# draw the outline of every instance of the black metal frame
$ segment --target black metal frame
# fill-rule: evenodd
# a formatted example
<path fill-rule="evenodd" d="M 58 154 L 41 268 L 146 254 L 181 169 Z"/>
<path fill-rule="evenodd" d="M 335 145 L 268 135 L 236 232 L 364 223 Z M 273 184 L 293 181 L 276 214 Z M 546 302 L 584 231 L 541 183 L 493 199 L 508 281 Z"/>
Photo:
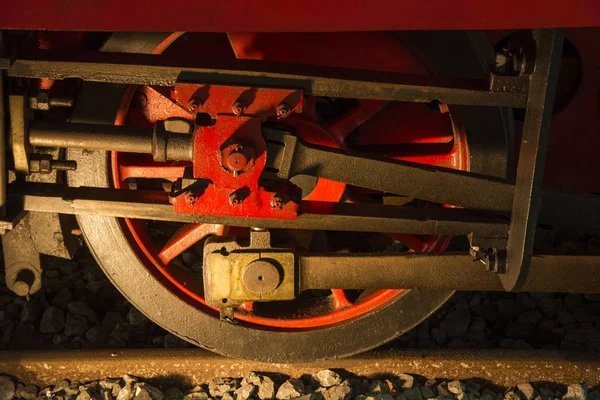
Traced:
<path fill-rule="evenodd" d="M 288 179 L 298 173 L 326 178 L 390 193 L 496 213 L 496 216 L 468 210 L 431 208 L 426 213 L 421 209 L 341 204 L 334 206 L 332 215 L 315 214 L 306 210 L 293 221 L 174 214 L 165 194 L 123 194 L 111 189 L 69 188 L 55 186 L 9 185 L 10 203 L 25 210 L 140 218 L 190 222 L 207 222 L 270 228 L 324 229 L 439 234 L 468 234 L 489 239 L 498 247 L 504 247 L 507 240 L 507 270 L 499 277 L 506 290 L 520 290 L 526 280 L 533 253 L 533 239 L 538 221 L 570 226 L 589 232 L 600 233 L 600 200 L 595 196 L 573 195 L 542 190 L 543 168 L 564 34 L 562 30 L 534 30 L 536 57 L 533 72 L 527 76 L 502 77 L 504 90 L 497 85 L 497 78 L 486 81 L 408 75 L 250 61 L 238 61 L 226 64 L 187 60 L 185 65 L 160 56 L 101 53 L 62 54 L 42 51 L 11 60 L 3 59 L 0 63 L 9 77 L 34 78 L 46 77 L 56 79 L 79 78 L 87 81 L 170 86 L 179 81 L 190 81 L 300 88 L 308 95 L 420 102 L 440 101 L 447 104 L 506 106 L 526 109 L 523 137 L 515 185 L 499 179 L 459 171 L 348 153 L 309 145 L 279 129 L 264 128 L 268 149 L 270 179 Z M 31 127 L 30 144 L 41 145 L 85 147 L 114 150 L 148 153 L 152 148 L 153 132 L 135 128 L 99 127 L 70 124 L 51 127 L 39 125 Z M 565 208 L 578 210 L 566 216 L 556 211 Z"/>

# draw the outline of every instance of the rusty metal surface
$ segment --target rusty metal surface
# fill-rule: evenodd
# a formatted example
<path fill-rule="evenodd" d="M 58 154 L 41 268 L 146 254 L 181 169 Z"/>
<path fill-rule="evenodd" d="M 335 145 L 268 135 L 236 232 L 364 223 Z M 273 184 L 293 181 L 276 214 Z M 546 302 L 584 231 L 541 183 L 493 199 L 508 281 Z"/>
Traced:
<path fill-rule="evenodd" d="M 154 349 L 131 349 L 127 350 L 42 351 L 0 352 L 0 372 L 17 377 L 21 382 L 33 383 L 43 387 L 49 384 L 55 384 L 64 379 L 84 381 L 115 377 L 128 373 L 147 379 L 153 378 L 166 385 L 177 383 L 187 385 L 205 382 L 217 377 L 243 376 L 250 371 L 282 374 L 297 378 L 326 368 L 341 369 L 358 376 L 392 376 L 402 373 L 408 373 L 430 378 L 441 377 L 449 379 L 481 378 L 492 384 L 506 387 L 525 382 L 551 381 L 569 384 L 586 381 L 591 387 L 600 383 L 600 354 L 534 350 L 459 350 L 441 349 L 419 350 L 380 350 L 349 358 L 298 364 L 268 363 L 222 357 L 202 349 L 180 349 L 176 350 Z"/>
<path fill-rule="evenodd" d="M 210 62 L 206 60 L 192 60 L 187 58 L 183 64 L 161 56 L 153 55 L 84 52 L 79 54 L 62 54 L 40 51 L 14 61 L 7 71 L 7 75 L 12 77 L 65 79 L 78 78 L 88 81 L 165 86 L 173 86 L 178 81 L 210 82 L 214 84 L 263 85 L 268 82 L 269 86 L 302 89 L 306 95 L 419 102 L 439 101 L 446 104 L 501 106 L 525 108 L 527 93 L 490 92 L 488 80 L 462 79 L 366 71 L 347 68 L 327 68 L 305 65 L 274 63 L 252 60 L 238 60 L 234 62 Z"/>

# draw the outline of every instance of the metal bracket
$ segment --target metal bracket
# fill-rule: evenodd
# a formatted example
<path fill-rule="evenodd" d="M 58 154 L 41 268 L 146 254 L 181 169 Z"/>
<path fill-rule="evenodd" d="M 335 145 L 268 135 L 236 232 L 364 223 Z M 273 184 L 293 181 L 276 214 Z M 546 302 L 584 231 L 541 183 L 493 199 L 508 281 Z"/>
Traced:
<path fill-rule="evenodd" d="M 41 279 L 42 269 L 40 261 L 40 256 L 33 241 L 29 227 L 28 216 L 25 216 L 13 229 L 2 236 L 2 244 L 4 255 L 6 286 L 15 293 L 20 296 L 28 296 L 38 291 L 41 287 Z"/>
<path fill-rule="evenodd" d="M 228 309 L 249 301 L 261 301 L 292 300 L 296 295 L 296 278 L 295 257 L 294 253 L 286 249 L 271 249 L 269 231 L 252 231 L 250 246 L 242 246 L 230 237 L 226 238 L 219 237 L 208 239 L 204 248 L 204 279 L 205 297 L 208 304 L 221 310 Z"/>
<path fill-rule="evenodd" d="M 13 94 L 9 95 L 10 120 L 11 138 L 12 148 L 15 167 L 16 172 L 25 175 L 29 173 L 29 157 L 32 151 L 28 136 L 28 125 L 29 121 L 28 114 L 27 99 L 25 93 Z"/>
<path fill-rule="evenodd" d="M 509 291 L 519 290 L 523 285 L 527 277 L 533 253 L 534 238 L 543 195 L 543 176 L 552 114 L 564 39 L 564 31 L 560 29 L 533 31 L 537 46 L 535 67 L 532 74 L 523 129 L 512 209 L 511 223 L 507 248 L 507 272 L 499 276 L 505 289 Z"/>

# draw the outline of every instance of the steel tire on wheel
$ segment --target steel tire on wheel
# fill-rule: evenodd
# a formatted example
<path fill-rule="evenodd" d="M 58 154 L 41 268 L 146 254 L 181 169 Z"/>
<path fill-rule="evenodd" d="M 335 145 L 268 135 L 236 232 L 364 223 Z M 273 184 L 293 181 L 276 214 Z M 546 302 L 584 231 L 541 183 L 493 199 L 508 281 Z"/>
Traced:
<path fill-rule="evenodd" d="M 111 281 L 133 305 L 166 330 L 194 344 L 225 355 L 271 362 L 301 362 L 347 356 L 368 350 L 385 343 L 411 329 L 437 309 L 453 294 L 449 291 L 426 292 L 411 290 L 377 310 L 347 322 L 311 330 L 278 330 L 250 328 L 246 326 L 221 322 L 214 315 L 202 312 L 189 301 L 178 295 L 170 283 L 149 272 L 139 253 L 130 244 L 129 234 L 121 220 L 109 217 L 79 216 L 78 221 L 90 250 Z M 502 177 L 506 175 L 507 156 L 512 122 L 506 110 L 480 107 L 462 107 L 461 113 L 468 138 L 471 170 Z M 450 75 L 483 76 L 483 65 L 490 64 L 491 48 L 477 35 L 458 32 L 440 34 L 424 33 L 402 34 L 401 40 L 410 40 L 436 69 Z M 82 86 L 73 121 L 113 124 L 126 86 L 98 84 L 85 82 Z M 78 162 L 78 171 L 69 174 L 69 184 L 73 186 L 107 187 L 111 185 L 111 174 L 108 153 L 99 151 L 70 150 L 68 157 Z M 112 36 L 104 47 L 104 51 L 118 51 L 148 53 L 164 40 L 165 34 L 141 34 L 119 33 Z M 456 60 L 461 60 L 461 65 L 456 64 Z"/>

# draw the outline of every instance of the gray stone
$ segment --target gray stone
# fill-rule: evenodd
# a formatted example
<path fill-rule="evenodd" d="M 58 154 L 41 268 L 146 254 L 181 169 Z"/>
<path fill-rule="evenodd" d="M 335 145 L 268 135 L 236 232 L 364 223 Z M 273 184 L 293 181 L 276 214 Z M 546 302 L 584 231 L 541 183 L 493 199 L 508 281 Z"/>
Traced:
<path fill-rule="evenodd" d="M 162 391 L 155 387 L 143 382 L 139 382 L 135 384 L 135 389 L 136 397 L 137 397 L 139 392 L 144 391 L 146 391 L 152 400 L 163 400 L 164 396 L 162 392 Z"/>
<path fill-rule="evenodd" d="M 439 327 L 436 327 L 431 330 L 431 335 L 433 339 L 437 344 L 441 344 L 446 342 L 447 338 L 447 334 L 445 330 L 444 329 Z"/>
<path fill-rule="evenodd" d="M 486 323 L 484 318 L 480 317 L 475 317 L 477 318 L 473 318 L 469 327 L 469 330 L 481 331 L 485 330 L 486 326 Z"/>
<path fill-rule="evenodd" d="M 593 390 L 595 391 L 588 392 L 587 400 L 600 400 L 600 391 L 598 390 Z"/>
<path fill-rule="evenodd" d="M 208 394 L 203 390 L 199 390 L 201 391 L 193 391 L 186 394 L 183 398 L 185 400 L 209 400 L 210 398 Z M 226 393 L 220 398 L 223 399 L 233 399 L 233 398 L 230 393 Z"/>
<path fill-rule="evenodd" d="M 496 303 L 498 311 L 502 314 L 507 317 L 511 317 L 519 315 L 523 310 L 524 307 L 518 302 L 514 300 L 509 298 L 504 298 L 506 299 L 501 299 Z"/>
<path fill-rule="evenodd" d="M 116 400 L 130 400 L 134 398 L 135 394 L 133 387 L 130 385 L 125 385 L 118 393 Z"/>
<path fill-rule="evenodd" d="M 13 381 L 10 377 L 2 375 L 0 378 L 0 400 L 13 400 L 15 396 L 15 385 Z"/>
<path fill-rule="evenodd" d="M 148 391 L 145 390 L 140 388 L 136 388 L 135 390 L 135 394 L 134 399 L 137 400 L 152 400 L 152 399 Z"/>
<path fill-rule="evenodd" d="M 555 395 L 555 394 L 554 390 L 548 387 L 544 386 L 540 386 L 538 389 L 538 391 L 542 399 L 554 399 Z"/>
<path fill-rule="evenodd" d="M 257 387 L 251 384 L 244 384 L 246 385 L 241 385 L 238 389 L 234 391 L 234 399 L 239 400 L 246 400 L 250 398 L 255 392 Z"/>
<path fill-rule="evenodd" d="M 485 332 L 482 330 L 476 330 L 469 328 L 469 331 L 467 335 L 467 338 L 470 342 L 475 343 L 479 343 L 484 341 L 486 337 Z"/>
<path fill-rule="evenodd" d="M 114 379 L 105 379 L 99 382 L 100 387 L 106 390 L 110 391 L 113 397 L 116 397 L 122 388 L 122 385 L 120 384 L 120 380 Z"/>
<path fill-rule="evenodd" d="M 67 308 L 70 313 L 78 317 L 86 320 L 92 323 L 97 323 L 98 319 L 96 314 L 89 306 L 86 302 L 82 301 L 76 301 L 68 303 Z"/>
<path fill-rule="evenodd" d="M 517 319 L 517 322 L 522 323 L 528 323 L 533 325 L 534 326 L 538 324 L 542 319 L 542 314 L 538 311 L 527 311 L 520 314 Z"/>
<path fill-rule="evenodd" d="M 557 317 L 559 324 L 563 326 L 575 323 L 575 318 L 567 311 L 563 310 L 559 312 Z"/>
<path fill-rule="evenodd" d="M 49 279 L 57 278 L 60 277 L 60 272 L 56 270 L 48 270 L 44 271 L 44 278 Z"/>
<path fill-rule="evenodd" d="M 437 390 L 438 396 L 447 397 L 453 398 L 453 394 L 448 390 L 447 383 L 445 382 L 441 382 L 441 383 L 437 385 Z"/>
<path fill-rule="evenodd" d="M 105 315 L 103 319 L 101 324 L 107 331 L 111 331 L 115 329 L 117 325 L 127 322 L 123 316 L 116 312 L 112 311 L 108 311 Z"/>
<path fill-rule="evenodd" d="M 85 286 L 86 290 L 94 294 L 98 294 L 106 285 L 105 282 L 101 281 L 89 281 Z"/>
<path fill-rule="evenodd" d="M 283 383 L 278 389 L 276 394 L 276 398 L 281 400 L 293 398 L 298 397 L 302 395 L 304 391 L 304 383 L 297 379 L 289 379 Z"/>
<path fill-rule="evenodd" d="M 415 387 L 405 391 L 399 396 L 398 397 L 399 400 L 421 400 L 424 398 L 421 391 L 421 388 L 417 387 Z"/>
<path fill-rule="evenodd" d="M 76 400 L 91 400 L 93 399 L 89 392 L 86 390 L 81 390 L 78 395 L 77 394 Z"/>
<path fill-rule="evenodd" d="M 519 394 L 512 390 L 510 390 L 506 392 L 504 396 L 504 400 L 522 400 Z"/>
<path fill-rule="evenodd" d="M 140 325 L 148 321 L 148 318 L 138 310 L 134 307 L 131 307 L 127 315 L 128 322 L 133 325 Z"/>
<path fill-rule="evenodd" d="M 432 390 L 430 386 L 425 386 L 421 387 L 421 394 L 423 398 L 427 399 L 432 398 L 436 396 L 436 393 Z"/>
<path fill-rule="evenodd" d="M 58 334 L 53 335 L 52 341 L 55 346 L 60 346 L 68 342 L 69 338 L 65 335 L 61 333 L 56 333 Z"/>
<path fill-rule="evenodd" d="M 464 383 L 457 380 L 453 380 L 455 381 L 448 382 L 447 387 L 449 392 L 453 394 L 460 394 L 465 392 L 466 386 Z"/>
<path fill-rule="evenodd" d="M 55 394 L 65 390 L 65 389 L 69 387 L 70 383 L 68 380 L 64 380 L 60 382 L 52 389 L 52 394 Z"/>
<path fill-rule="evenodd" d="M 241 382 L 241 385 L 252 384 L 258 388 L 258 397 L 263 400 L 275 398 L 275 386 L 273 380 L 267 376 L 260 375 L 253 372 L 249 372 L 246 376 Z"/>
<path fill-rule="evenodd" d="M 399 389 L 406 390 L 411 389 L 414 385 L 414 378 L 412 375 L 406 374 L 399 374 L 398 377 L 399 379 L 395 382 L 395 386 Z"/>
<path fill-rule="evenodd" d="M 187 392 L 183 398 L 186 400 L 192 400 L 190 399 L 199 400 L 207 400 L 210 398 L 208 395 L 201 386 L 197 386 Z M 223 394 L 222 398 L 229 399 L 227 398 L 233 399 L 233 398 L 230 393 L 227 393 Z"/>
<path fill-rule="evenodd" d="M 580 384 L 575 384 L 569 385 L 567 389 L 567 393 L 561 398 L 564 400 L 586 400 L 587 396 L 588 388 L 587 384 L 582 383 Z"/>
<path fill-rule="evenodd" d="M 527 293 L 525 292 L 520 292 L 522 293 L 517 293 L 516 297 L 517 301 L 521 303 L 525 308 L 529 310 L 533 310 L 537 307 L 538 303 L 537 300 Z"/>
<path fill-rule="evenodd" d="M 526 400 L 533 400 L 536 396 L 536 392 L 532 385 L 528 383 L 523 383 L 525 384 L 521 384 L 517 385 L 517 389 L 525 399 Z"/>
<path fill-rule="evenodd" d="M 122 378 L 126 385 L 133 385 L 138 382 L 139 379 L 138 378 L 134 376 L 129 374 L 125 374 Z"/>
<path fill-rule="evenodd" d="M 69 302 L 72 298 L 72 296 L 71 292 L 68 287 L 63 287 L 58 290 L 51 303 L 52 305 L 57 306 L 62 308 L 66 307 Z"/>
<path fill-rule="evenodd" d="M 63 330 L 65 326 L 65 312 L 57 307 L 53 306 L 45 311 L 42 318 L 40 325 L 40 331 L 43 333 L 55 333 Z"/>
<path fill-rule="evenodd" d="M 164 399 L 167 400 L 182 400 L 183 398 L 183 393 L 177 388 L 174 387 L 169 389 L 164 392 Z"/>
<path fill-rule="evenodd" d="M 165 335 L 163 340 L 163 344 L 165 348 L 184 348 L 189 347 L 189 344 L 185 341 L 178 337 L 169 333 Z"/>
<path fill-rule="evenodd" d="M 313 378 L 323 387 L 329 387 L 341 384 L 342 380 L 339 374 L 333 371 L 326 369 L 327 370 L 322 370 L 314 374 L 313 373 Z"/>
<path fill-rule="evenodd" d="M 21 399 L 26 400 L 34 400 L 38 397 L 39 389 L 36 385 L 30 384 L 25 386 L 19 391 L 18 395 Z"/>
<path fill-rule="evenodd" d="M 372 393 L 387 393 L 389 392 L 389 388 L 387 384 L 386 383 L 379 380 L 373 380 L 371 384 L 370 383 L 369 392 Z"/>
<path fill-rule="evenodd" d="M 455 310 L 447 315 L 447 317 L 440 323 L 440 327 L 444 328 L 449 337 L 457 337 L 465 335 L 467 333 L 469 325 L 471 321 L 471 317 L 469 313 L 465 311 L 459 310 Z"/>
<path fill-rule="evenodd" d="M 60 267 L 60 272 L 64 275 L 69 275 L 79 270 L 80 268 L 79 264 L 76 262 L 67 262 Z"/>
<path fill-rule="evenodd" d="M 66 322 L 64 330 L 64 334 L 67 336 L 75 336 L 84 334 L 88 330 L 89 326 L 87 322 L 83 319 L 75 316 L 70 313 L 67 313 Z"/>
<path fill-rule="evenodd" d="M 510 346 L 511 349 L 531 349 L 533 348 L 529 343 L 524 340 L 520 339 L 513 341 Z"/>
<path fill-rule="evenodd" d="M 40 317 L 41 313 L 41 308 L 39 304 L 36 300 L 32 298 L 28 301 L 26 301 L 21 311 L 20 318 L 21 322 L 31 322 L 35 321 Z"/>
<path fill-rule="evenodd" d="M 333 386 L 328 388 L 323 394 L 324 400 L 344 400 L 349 397 L 352 390 L 349 386 L 344 386 L 338 385 L 340 386 Z"/>
<path fill-rule="evenodd" d="M 91 328 L 86 332 L 85 336 L 87 340 L 91 343 L 96 344 L 101 343 L 105 343 L 108 341 L 109 337 L 99 325 L 96 325 Z"/>
<path fill-rule="evenodd" d="M 239 387 L 237 380 L 230 378 L 215 378 L 210 382 L 208 386 L 210 395 L 213 397 L 219 397 L 223 395 L 228 392 L 232 392 Z"/>

